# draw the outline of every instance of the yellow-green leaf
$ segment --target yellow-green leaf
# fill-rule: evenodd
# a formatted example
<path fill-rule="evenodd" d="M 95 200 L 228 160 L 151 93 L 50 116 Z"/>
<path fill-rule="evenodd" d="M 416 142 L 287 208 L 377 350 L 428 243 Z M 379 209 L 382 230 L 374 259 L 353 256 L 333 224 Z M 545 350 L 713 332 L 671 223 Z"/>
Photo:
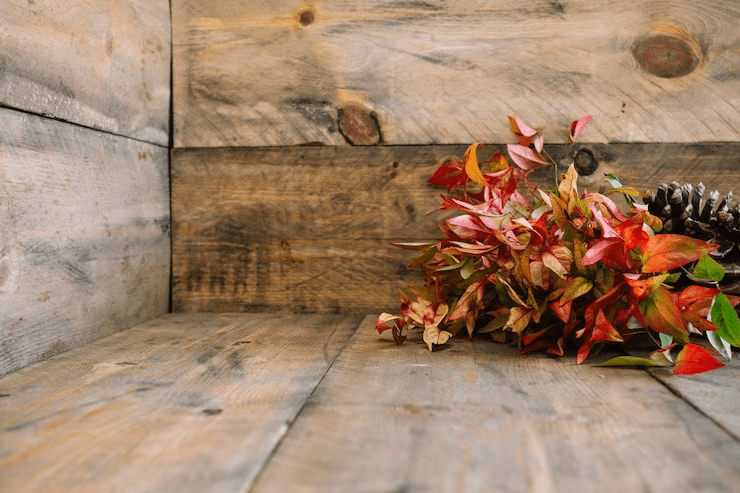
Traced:
<path fill-rule="evenodd" d="M 669 362 L 646 358 L 631 356 L 618 356 L 596 365 L 600 367 L 623 366 L 636 366 L 659 367 L 671 366 Z"/>

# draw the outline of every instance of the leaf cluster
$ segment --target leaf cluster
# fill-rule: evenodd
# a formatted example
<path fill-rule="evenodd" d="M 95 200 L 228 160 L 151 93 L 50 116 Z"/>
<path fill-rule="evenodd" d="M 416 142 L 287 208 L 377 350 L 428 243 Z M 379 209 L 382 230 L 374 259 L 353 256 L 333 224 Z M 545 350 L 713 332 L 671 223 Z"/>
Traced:
<path fill-rule="evenodd" d="M 657 234 L 663 222 L 629 198 L 630 212 L 624 215 L 607 194 L 578 192 L 576 169 L 572 164 L 551 191 L 541 190 L 527 178 L 533 170 L 556 164 L 544 151 L 541 130 L 529 127 L 517 117 L 508 118 L 518 142 L 507 146 L 507 156 L 497 152 L 481 166 L 477 158 L 478 142 L 470 146 L 460 161 L 442 163 L 428 182 L 447 188 L 439 209 L 456 211 L 456 215 L 439 223 L 446 238 L 432 243 L 404 243 L 397 246 L 418 251 L 409 268 L 422 268 L 425 283 L 400 292 L 400 315 L 383 313 L 376 322 L 377 331 L 391 330 L 396 343 L 403 343 L 408 327 L 423 328 L 423 339 L 430 350 L 457 335 L 489 334 L 495 341 L 519 344 L 520 352 L 542 351 L 562 356 L 569 347 L 577 350 L 577 363 L 583 363 L 595 348 L 607 343 L 624 344 L 641 335 L 648 335 L 657 348 L 648 358 L 625 356 L 606 361 L 605 365 L 674 365 L 674 373 L 698 373 L 724 365 L 701 346 L 690 343 L 690 333 L 705 334 L 720 354 L 731 357 L 730 345 L 740 345 L 740 325 L 734 307 L 740 300 L 711 287 L 693 285 L 680 290 L 671 286 L 677 277 L 669 272 L 695 261 L 694 276 L 715 279 L 722 274 L 708 254 L 719 246 L 701 240 L 674 234 Z M 570 143 L 582 132 L 591 117 L 586 115 L 570 125 Z M 614 190 L 632 198 L 636 190 L 622 186 L 614 176 L 607 177 Z M 671 351 L 678 346 L 682 347 L 674 362 Z"/>

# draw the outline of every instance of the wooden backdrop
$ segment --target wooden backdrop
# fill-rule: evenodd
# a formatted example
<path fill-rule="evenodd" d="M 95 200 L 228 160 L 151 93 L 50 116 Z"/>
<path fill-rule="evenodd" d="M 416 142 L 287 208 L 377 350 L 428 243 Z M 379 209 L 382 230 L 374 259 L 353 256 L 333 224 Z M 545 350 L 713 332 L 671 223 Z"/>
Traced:
<path fill-rule="evenodd" d="M 419 274 L 405 270 L 413 254 L 390 247 L 389 241 L 439 238 L 434 216 L 425 215 L 437 206 L 439 190 L 425 184 L 435 166 L 450 158 L 459 158 L 469 143 L 484 140 L 483 156 L 513 141 L 506 116 L 517 114 L 532 126 L 543 126 L 547 143 L 566 143 L 568 122 L 587 113 L 595 117 L 579 140 L 594 154 L 599 168 L 580 184 L 594 190 L 604 186 L 603 173 L 614 172 L 626 183 L 647 190 L 665 181 L 704 182 L 709 189 L 740 191 L 740 5 L 735 0 L 577 0 L 506 2 L 501 0 L 429 1 L 283 0 L 270 2 L 173 0 L 174 150 L 172 155 L 173 301 L 174 310 L 356 312 L 397 307 L 396 289 L 419 280 Z M 553 148 L 567 165 L 572 150 Z M 541 185 L 549 186 L 551 174 L 538 176 Z"/>
<path fill-rule="evenodd" d="M 170 25 L 168 0 L 118 0 L 99 2 L 68 0 L 3 0 L 0 9 L 0 375 L 115 332 L 166 312 L 169 304 L 170 248 L 169 176 Z"/>

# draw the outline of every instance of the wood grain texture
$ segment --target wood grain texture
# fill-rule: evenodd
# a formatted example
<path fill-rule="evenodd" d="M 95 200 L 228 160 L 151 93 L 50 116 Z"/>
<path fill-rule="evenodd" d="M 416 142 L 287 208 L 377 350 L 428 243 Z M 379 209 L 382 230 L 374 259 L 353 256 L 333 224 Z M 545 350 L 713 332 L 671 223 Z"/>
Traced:
<path fill-rule="evenodd" d="M 5 492 L 86 492 L 239 493 L 247 491 L 254 478 L 361 319 L 341 316 L 201 315 L 168 315 L 55 357 L 0 379 L 0 484 Z"/>
<path fill-rule="evenodd" d="M 75 0 L 4 0 L 0 5 L 2 49 L 0 55 L 0 105 L 15 108 L 162 145 L 169 145 L 170 63 L 171 57 L 169 0 L 115 0 L 111 1 Z"/>
<path fill-rule="evenodd" d="M 415 254 L 390 246 L 391 241 L 424 241 L 441 237 L 437 224 L 442 215 L 426 216 L 438 206 L 440 189 L 426 184 L 436 167 L 447 159 L 459 160 L 467 146 L 383 146 L 375 147 L 296 147 L 290 148 L 173 150 L 172 170 L 173 260 L 173 306 L 176 311 L 211 311 L 367 312 L 397 308 L 397 289 L 421 282 L 420 272 L 405 270 Z M 740 144 L 587 144 L 599 165 L 591 176 L 580 178 L 579 189 L 605 190 L 604 173 L 614 173 L 625 183 L 646 191 L 665 181 L 704 182 L 708 189 L 740 191 Z M 547 150 L 560 161 L 563 171 L 577 147 L 551 146 Z M 553 173 L 549 168 L 534 176 L 534 181 L 546 188 L 552 187 Z M 505 150 L 502 146 L 487 145 L 479 150 L 481 162 L 494 152 Z"/>
<path fill-rule="evenodd" d="M 289 145 L 317 141 L 332 145 L 347 145 L 337 123 L 341 109 L 364 109 L 364 122 L 377 121 L 385 144 L 432 144 L 509 141 L 506 115 L 518 114 L 532 126 L 546 125 L 545 136 L 549 142 L 567 142 L 567 123 L 587 113 L 595 116 L 581 140 L 592 142 L 669 142 L 736 141 L 740 130 L 740 4 L 734 0 L 622 0 L 534 0 L 522 5 L 501 0 L 432 1 L 286 0 L 264 2 L 173 0 L 174 127 L 176 147 L 195 147 Z M 359 143 L 373 143 L 378 139 L 360 138 Z"/>
<path fill-rule="evenodd" d="M 540 355 L 519 356 L 516 350 L 487 341 L 453 340 L 448 348 L 431 354 L 423 343 L 395 346 L 391 340 L 380 338 L 374 328 L 375 316 L 366 318 L 312 396 L 251 491 L 337 491 L 503 491 L 512 492 L 635 491 L 674 492 L 678 485 L 689 485 L 692 491 L 714 492 L 735 491 L 740 475 L 737 469 L 740 441 L 722 430 L 643 371 L 577 366 L 572 358 L 555 359 Z"/>
<path fill-rule="evenodd" d="M 686 376 L 679 378 L 673 377 L 668 369 L 650 369 L 652 375 L 683 398 L 716 422 L 734 436 L 740 437 L 740 414 L 737 409 L 737 404 L 739 399 L 738 382 L 740 382 L 740 361 L 734 358 L 729 362 L 721 359 L 727 366 L 719 371 L 715 371 L 696 375 Z"/>
<path fill-rule="evenodd" d="M 0 109 L 0 271 L 0 374 L 16 370 L 30 363 L 94 340 L 166 312 L 169 304 L 170 238 L 168 152 L 165 148 L 7 109 Z"/>

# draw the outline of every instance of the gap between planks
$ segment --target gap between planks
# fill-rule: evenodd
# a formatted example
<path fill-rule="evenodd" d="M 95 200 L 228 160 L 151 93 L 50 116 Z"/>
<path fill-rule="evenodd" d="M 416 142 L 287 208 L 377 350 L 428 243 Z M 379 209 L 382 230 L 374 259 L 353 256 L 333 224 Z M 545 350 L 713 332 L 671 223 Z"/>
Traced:
<path fill-rule="evenodd" d="M 93 131 L 102 134 L 123 138 L 135 142 L 152 145 L 164 149 L 172 149 L 172 145 L 165 145 L 150 140 L 146 140 L 121 133 L 114 132 L 108 129 L 91 126 L 45 113 L 32 111 L 27 109 L 19 108 L 9 105 L 0 103 L 0 108 L 11 110 L 23 114 L 41 118 L 47 120 L 70 125 L 75 127 Z"/>

